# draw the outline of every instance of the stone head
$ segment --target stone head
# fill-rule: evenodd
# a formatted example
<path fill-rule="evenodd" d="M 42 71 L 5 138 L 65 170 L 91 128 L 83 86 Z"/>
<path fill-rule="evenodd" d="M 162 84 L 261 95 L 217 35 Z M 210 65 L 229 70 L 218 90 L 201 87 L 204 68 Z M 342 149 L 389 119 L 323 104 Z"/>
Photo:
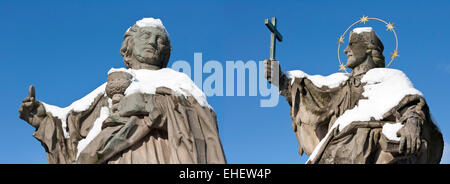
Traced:
<path fill-rule="evenodd" d="M 354 68 L 361 64 L 369 58 L 374 63 L 376 67 L 385 67 L 384 57 L 382 53 L 384 49 L 384 47 L 381 41 L 375 33 L 371 27 L 362 27 L 360 28 L 355 28 L 350 34 L 349 43 L 344 52 L 347 56 L 347 62 L 346 66 L 353 69 Z"/>
<path fill-rule="evenodd" d="M 137 69 L 157 69 L 164 68 L 167 66 L 170 56 L 171 47 L 167 32 L 165 28 L 159 19 L 148 18 L 144 18 L 131 27 L 126 31 L 120 52 L 123 57 L 125 66 L 128 68 Z"/>

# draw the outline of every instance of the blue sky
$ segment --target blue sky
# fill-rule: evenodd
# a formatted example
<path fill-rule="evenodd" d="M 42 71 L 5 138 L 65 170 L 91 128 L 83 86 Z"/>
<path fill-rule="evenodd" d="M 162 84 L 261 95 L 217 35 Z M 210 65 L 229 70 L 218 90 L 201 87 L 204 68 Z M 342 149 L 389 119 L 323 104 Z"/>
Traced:
<path fill-rule="evenodd" d="M 392 67 L 403 71 L 424 95 L 434 117 L 444 136 L 446 143 L 450 138 L 450 120 L 448 107 L 450 90 L 450 44 L 449 1 L 351 1 L 232 1 L 127 1 L 2 1 L 0 3 L 0 16 L 2 43 L 0 47 L 1 62 L 3 69 L 0 77 L 2 104 L 0 108 L 1 125 L 0 136 L 0 163 L 47 163 L 45 153 L 39 142 L 31 136 L 35 129 L 18 118 L 18 109 L 22 99 L 28 95 L 28 85 L 33 84 L 36 88 L 37 99 L 47 103 L 64 107 L 87 94 L 106 81 L 106 74 L 110 68 L 124 67 L 119 51 L 125 30 L 143 17 L 161 18 L 170 35 L 173 50 L 169 67 L 174 61 L 185 60 L 193 65 L 194 52 L 203 52 L 203 61 L 216 60 L 222 63 L 229 60 L 259 61 L 269 57 L 269 32 L 263 23 L 265 18 L 276 16 L 278 20 L 278 27 L 284 38 L 283 42 L 277 45 L 277 58 L 281 63 L 283 70 L 300 69 L 310 74 L 328 75 L 337 72 L 338 62 L 336 57 L 337 39 L 346 28 L 363 15 L 380 18 L 394 23 L 399 39 L 399 58 L 393 63 Z M 298 145 L 293 131 L 287 102 L 282 98 L 276 107 L 268 108 L 259 107 L 260 100 L 267 97 L 250 96 L 217 96 L 207 97 L 217 114 L 221 140 L 229 163 L 305 163 L 307 156 L 300 157 L 297 152 Z M 369 22 L 383 41 L 385 48 L 384 54 L 388 59 L 394 48 L 394 38 L 380 22 Z M 450 163 L 449 150 L 443 158 L 445 163 Z M 202 74 L 205 79 L 210 74 Z"/>

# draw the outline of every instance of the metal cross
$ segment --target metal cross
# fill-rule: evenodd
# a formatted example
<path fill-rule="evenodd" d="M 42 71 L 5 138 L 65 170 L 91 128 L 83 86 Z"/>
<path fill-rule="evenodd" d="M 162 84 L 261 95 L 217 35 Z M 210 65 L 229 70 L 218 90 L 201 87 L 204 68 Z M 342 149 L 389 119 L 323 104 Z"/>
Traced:
<path fill-rule="evenodd" d="M 275 38 L 276 39 L 281 42 L 282 42 L 282 36 L 278 31 L 276 28 L 276 18 L 274 17 L 272 17 L 272 21 L 270 23 L 269 19 L 265 19 L 265 24 L 267 27 L 271 32 L 271 37 L 270 54 L 270 60 L 275 60 L 276 42 Z"/>

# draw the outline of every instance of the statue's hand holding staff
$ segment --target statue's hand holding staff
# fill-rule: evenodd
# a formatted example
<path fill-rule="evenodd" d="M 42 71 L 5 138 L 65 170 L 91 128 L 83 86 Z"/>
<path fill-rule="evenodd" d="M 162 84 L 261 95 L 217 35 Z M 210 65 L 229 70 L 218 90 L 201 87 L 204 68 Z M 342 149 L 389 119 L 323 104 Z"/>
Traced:
<path fill-rule="evenodd" d="M 264 75 L 268 82 L 278 87 L 279 87 L 280 90 L 284 90 L 287 89 L 287 78 L 283 73 L 281 70 L 281 67 L 278 61 L 274 60 L 267 59 L 265 60 L 264 61 Z"/>

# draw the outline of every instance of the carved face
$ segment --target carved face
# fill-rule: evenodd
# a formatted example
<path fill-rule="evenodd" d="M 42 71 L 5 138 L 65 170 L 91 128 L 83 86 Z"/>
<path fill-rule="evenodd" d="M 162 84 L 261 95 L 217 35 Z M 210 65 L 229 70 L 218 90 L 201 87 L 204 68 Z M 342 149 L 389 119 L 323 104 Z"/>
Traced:
<path fill-rule="evenodd" d="M 347 47 L 344 51 L 344 52 L 347 56 L 347 62 L 346 66 L 353 69 L 354 68 L 364 62 L 368 56 L 368 51 L 367 46 L 363 37 L 360 35 L 352 33 L 350 36 L 349 43 Z"/>
<path fill-rule="evenodd" d="M 163 57 L 170 51 L 170 47 L 167 35 L 164 31 L 159 28 L 153 27 L 143 27 L 138 29 L 137 33 L 134 36 L 134 43 L 133 54 L 138 61 L 144 63 L 157 66 L 161 66 L 163 61 Z"/>

